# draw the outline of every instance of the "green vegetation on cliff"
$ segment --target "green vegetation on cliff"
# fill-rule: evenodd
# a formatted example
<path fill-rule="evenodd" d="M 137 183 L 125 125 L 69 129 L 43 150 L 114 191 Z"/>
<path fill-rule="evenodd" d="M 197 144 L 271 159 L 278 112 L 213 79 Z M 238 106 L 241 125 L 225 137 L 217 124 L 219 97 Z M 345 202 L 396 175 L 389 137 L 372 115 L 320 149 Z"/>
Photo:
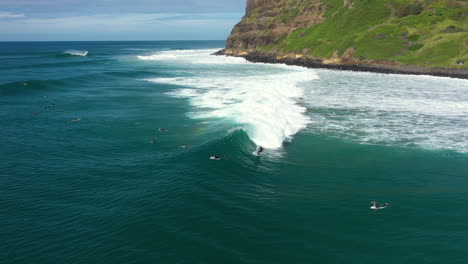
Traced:
<path fill-rule="evenodd" d="M 301 54 L 316 58 L 327 59 L 338 59 L 356 61 L 374 61 L 435 67 L 468 68 L 468 2 L 457 0 L 440 1 L 432 0 L 276 0 L 262 6 L 257 6 L 235 27 L 228 43 L 228 48 L 240 50 L 269 52 L 277 54 Z M 260 39 L 255 35 L 262 34 Z"/>

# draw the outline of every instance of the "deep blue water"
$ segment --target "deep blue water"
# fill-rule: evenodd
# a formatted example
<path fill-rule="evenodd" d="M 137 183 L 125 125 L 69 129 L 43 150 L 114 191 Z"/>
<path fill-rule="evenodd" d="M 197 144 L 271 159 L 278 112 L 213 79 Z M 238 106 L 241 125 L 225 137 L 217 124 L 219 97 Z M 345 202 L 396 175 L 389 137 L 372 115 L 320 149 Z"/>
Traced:
<path fill-rule="evenodd" d="M 315 70 L 279 65 L 252 64 L 238 58 L 217 57 L 208 55 L 225 45 L 220 41 L 178 42 L 66 42 L 0 43 L 0 263 L 377 263 L 468 263 L 468 81 L 447 78 Z M 391 203 L 385 210 L 370 211 L 370 201 Z M 259 144 L 267 150 L 259 157 L 252 154 Z M 208 159 L 212 155 L 224 155 L 225 159 L 218 161 Z"/>

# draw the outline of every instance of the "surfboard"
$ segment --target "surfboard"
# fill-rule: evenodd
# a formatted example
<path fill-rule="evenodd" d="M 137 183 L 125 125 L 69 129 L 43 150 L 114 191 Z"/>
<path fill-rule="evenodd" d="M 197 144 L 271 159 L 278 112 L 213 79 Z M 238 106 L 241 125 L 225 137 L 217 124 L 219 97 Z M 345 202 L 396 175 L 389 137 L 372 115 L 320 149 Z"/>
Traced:
<path fill-rule="evenodd" d="M 375 210 L 379 210 L 384 209 L 388 206 L 381 207 L 371 206 L 370 209 Z"/>

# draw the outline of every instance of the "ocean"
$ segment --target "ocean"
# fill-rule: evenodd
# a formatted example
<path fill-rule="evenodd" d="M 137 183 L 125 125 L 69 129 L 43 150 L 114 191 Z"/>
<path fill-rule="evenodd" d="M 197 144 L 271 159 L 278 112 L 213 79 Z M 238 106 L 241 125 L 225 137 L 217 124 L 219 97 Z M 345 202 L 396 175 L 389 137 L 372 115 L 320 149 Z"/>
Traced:
<path fill-rule="evenodd" d="M 361 263 L 468 263 L 468 80 L 426 76 L 392 75 L 312 69 L 282 65 L 256 64 L 238 58 L 209 55 L 225 46 L 223 41 L 175 41 L 165 42 L 3 42 L 0 48 L 0 263 L 9 263 Z M 370 211 L 371 201 L 390 204 L 385 210 Z M 259 157 L 254 153 L 259 145 L 266 149 Z M 223 156 L 222 160 L 210 160 L 211 155 Z"/>

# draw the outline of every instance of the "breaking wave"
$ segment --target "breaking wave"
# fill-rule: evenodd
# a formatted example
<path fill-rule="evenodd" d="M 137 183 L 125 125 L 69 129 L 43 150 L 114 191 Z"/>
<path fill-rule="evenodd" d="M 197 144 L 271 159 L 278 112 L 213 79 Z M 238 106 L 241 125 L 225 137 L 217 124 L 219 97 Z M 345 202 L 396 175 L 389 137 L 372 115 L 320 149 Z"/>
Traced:
<path fill-rule="evenodd" d="M 239 123 L 254 142 L 267 148 L 275 149 L 282 147 L 283 142 L 291 140 L 294 134 L 307 126 L 309 119 L 305 114 L 306 108 L 299 105 L 298 101 L 304 94 L 302 83 L 313 80 L 318 78 L 314 71 L 298 67 L 289 67 L 281 65 L 255 65 L 256 70 L 252 69 L 252 65 L 241 58 L 234 58 L 221 56 L 209 56 L 214 50 L 179 50 L 175 51 L 166 51 L 150 56 L 138 56 L 143 60 L 171 61 L 179 63 L 227 65 L 246 65 L 236 73 L 217 69 L 199 74 L 182 77 L 145 79 L 151 82 L 178 86 L 183 87 L 167 93 L 170 96 L 189 99 L 190 103 L 194 108 L 191 117 L 201 119 L 219 119 L 233 121 L 238 127 Z"/>
<path fill-rule="evenodd" d="M 206 49 L 204 50 L 177 50 L 161 51 L 155 54 L 144 56 L 137 56 L 138 59 L 148 61 L 160 61 L 181 63 L 200 64 L 249 64 L 245 59 L 236 57 L 218 56 L 211 56 L 209 55 L 219 50 L 217 49 Z"/>
<path fill-rule="evenodd" d="M 190 116 L 194 118 L 215 120 L 220 119 L 234 122 L 233 127 L 240 125 L 256 144 L 269 148 L 280 148 L 285 141 L 289 141 L 300 130 L 322 136 L 336 138 L 357 143 L 440 150 L 450 150 L 468 154 L 468 81 L 455 79 L 425 76 L 391 75 L 307 69 L 293 66 L 250 63 L 241 58 L 218 56 L 209 56 L 214 50 L 176 50 L 161 52 L 147 56 L 139 56 L 139 60 L 152 61 L 184 68 L 183 75 L 179 77 L 146 79 L 151 82 L 170 85 L 175 88 L 168 95 L 175 97 L 188 99 L 193 108 Z"/>
<path fill-rule="evenodd" d="M 75 56 L 80 56 L 84 57 L 88 55 L 88 51 L 84 50 L 68 50 L 63 53 L 64 55 Z"/>

